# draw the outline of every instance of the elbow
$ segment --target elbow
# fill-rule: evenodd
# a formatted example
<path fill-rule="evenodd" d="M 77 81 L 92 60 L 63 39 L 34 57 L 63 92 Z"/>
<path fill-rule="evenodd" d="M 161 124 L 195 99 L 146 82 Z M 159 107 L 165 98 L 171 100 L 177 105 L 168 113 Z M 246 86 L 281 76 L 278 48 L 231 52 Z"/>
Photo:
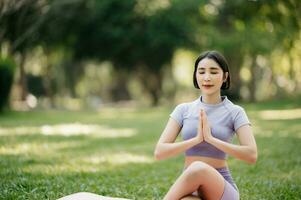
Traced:
<path fill-rule="evenodd" d="M 252 165 L 256 164 L 257 160 L 257 157 L 251 157 L 248 161 L 249 164 Z"/>
<path fill-rule="evenodd" d="M 252 153 L 247 161 L 247 163 L 252 165 L 256 164 L 257 160 L 257 156 L 258 158 L 257 153 L 258 152 L 253 152 L 255 153 Z"/>
<path fill-rule="evenodd" d="M 166 151 L 164 151 L 164 147 L 160 144 L 158 144 L 155 149 L 154 154 L 154 159 L 157 160 L 163 160 L 167 158 L 168 157 L 169 157 Z"/>
<path fill-rule="evenodd" d="M 163 160 L 164 158 L 162 154 L 162 150 L 161 152 L 158 146 L 157 146 L 154 152 L 154 159 L 157 160 Z"/>
<path fill-rule="evenodd" d="M 154 155 L 154 159 L 157 160 L 162 160 L 163 158 L 162 154 L 157 150 L 155 150 Z"/>

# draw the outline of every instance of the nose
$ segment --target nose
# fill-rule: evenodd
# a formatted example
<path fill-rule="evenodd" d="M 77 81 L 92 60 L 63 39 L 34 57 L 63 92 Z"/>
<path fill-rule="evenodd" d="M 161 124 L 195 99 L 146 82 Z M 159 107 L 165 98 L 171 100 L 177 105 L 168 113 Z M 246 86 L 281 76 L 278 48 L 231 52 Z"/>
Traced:
<path fill-rule="evenodd" d="M 206 73 L 204 75 L 204 80 L 206 81 L 210 80 L 210 74 Z"/>

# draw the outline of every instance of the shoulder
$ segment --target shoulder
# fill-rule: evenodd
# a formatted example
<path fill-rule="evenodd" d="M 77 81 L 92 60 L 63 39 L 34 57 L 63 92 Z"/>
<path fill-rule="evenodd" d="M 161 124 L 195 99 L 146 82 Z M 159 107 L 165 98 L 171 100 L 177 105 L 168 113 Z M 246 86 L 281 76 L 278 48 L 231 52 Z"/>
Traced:
<path fill-rule="evenodd" d="M 190 103 L 186 102 L 185 103 L 181 103 L 177 105 L 176 106 L 174 110 L 178 112 L 184 113 L 185 112 L 189 109 L 190 105 Z"/>
<path fill-rule="evenodd" d="M 235 132 L 242 126 L 247 124 L 251 125 L 251 124 L 245 111 L 243 107 L 239 105 L 237 105 L 233 103 L 229 100 L 228 99 L 228 103 L 226 105 L 227 109 L 230 114 L 233 125 L 233 129 Z"/>
<path fill-rule="evenodd" d="M 241 113 L 245 113 L 245 109 L 241 106 L 233 103 L 232 101 L 228 100 L 227 101 L 225 104 L 226 109 L 228 110 L 230 114 L 233 119 L 238 115 Z"/>
<path fill-rule="evenodd" d="M 184 103 L 178 104 L 170 115 L 170 117 L 177 121 L 180 127 L 182 127 L 183 123 L 183 121 L 187 116 L 187 115 L 191 109 L 191 107 L 193 103 L 191 102 L 188 102 Z"/>
<path fill-rule="evenodd" d="M 178 113 L 182 113 L 180 114 L 184 117 L 188 115 L 189 115 L 189 113 L 193 112 L 197 106 L 197 101 L 190 101 L 192 102 L 187 102 L 181 103 L 179 104 L 175 107 L 174 112 Z"/>
<path fill-rule="evenodd" d="M 177 105 L 176 108 L 186 109 L 186 110 L 197 105 L 197 100 L 193 100 L 195 101 L 188 102 L 184 102 Z"/>

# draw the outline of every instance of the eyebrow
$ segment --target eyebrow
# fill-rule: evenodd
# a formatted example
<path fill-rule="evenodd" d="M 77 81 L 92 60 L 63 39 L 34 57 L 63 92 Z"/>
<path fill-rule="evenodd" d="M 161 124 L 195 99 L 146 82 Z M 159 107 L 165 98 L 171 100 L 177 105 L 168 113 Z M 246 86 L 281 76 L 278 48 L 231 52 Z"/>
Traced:
<path fill-rule="evenodd" d="M 215 70 L 219 70 L 219 68 L 217 67 L 210 67 L 209 69 Z M 205 70 L 207 68 L 203 67 L 199 67 L 198 70 Z"/>

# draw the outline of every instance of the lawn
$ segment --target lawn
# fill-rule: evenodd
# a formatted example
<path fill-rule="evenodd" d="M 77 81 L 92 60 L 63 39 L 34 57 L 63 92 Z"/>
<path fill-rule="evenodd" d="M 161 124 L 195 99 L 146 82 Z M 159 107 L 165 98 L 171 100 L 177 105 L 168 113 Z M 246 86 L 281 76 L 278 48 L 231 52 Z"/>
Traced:
<path fill-rule="evenodd" d="M 181 172 L 183 165 L 183 155 L 164 161 L 154 161 L 153 156 L 153 149 L 173 108 L 159 107 L 154 109 L 146 108 L 141 109 L 119 108 L 104 108 L 98 112 L 86 111 L 77 112 L 61 111 L 10 112 L 0 116 L 0 199 L 56 199 L 71 193 L 82 191 L 88 191 L 103 195 L 136 199 L 161 199 L 172 183 Z M 297 102 L 284 101 L 244 105 L 252 123 L 258 147 L 259 157 L 256 165 L 249 165 L 232 157 L 228 159 L 232 174 L 240 190 L 242 200 L 277 199 L 301 199 L 301 104 Z"/>

